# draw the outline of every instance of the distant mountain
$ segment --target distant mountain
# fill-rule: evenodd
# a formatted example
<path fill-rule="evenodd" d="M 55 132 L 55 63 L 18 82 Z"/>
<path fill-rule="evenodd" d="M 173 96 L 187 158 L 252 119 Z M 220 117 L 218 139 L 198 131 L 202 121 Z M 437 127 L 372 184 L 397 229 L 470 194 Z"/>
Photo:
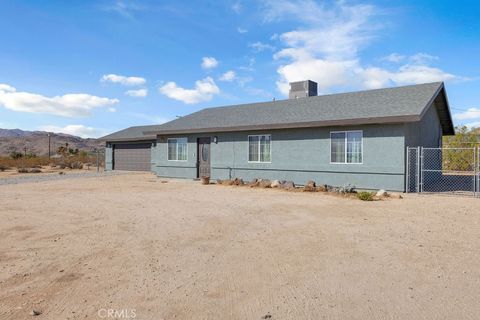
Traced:
<path fill-rule="evenodd" d="M 27 150 L 27 153 L 33 153 L 39 156 L 48 155 L 48 133 L 41 131 L 25 131 L 18 129 L 0 129 L 0 156 L 5 156 L 14 151 L 23 153 L 26 146 Z M 51 136 L 51 154 L 54 155 L 59 147 L 64 146 L 67 142 L 69 148 L 90 151 L 94 149 L 104 149 L 104 142 L 90 138 L 85 139 L 80 137 L 61 133 L 53 133 Z"/>

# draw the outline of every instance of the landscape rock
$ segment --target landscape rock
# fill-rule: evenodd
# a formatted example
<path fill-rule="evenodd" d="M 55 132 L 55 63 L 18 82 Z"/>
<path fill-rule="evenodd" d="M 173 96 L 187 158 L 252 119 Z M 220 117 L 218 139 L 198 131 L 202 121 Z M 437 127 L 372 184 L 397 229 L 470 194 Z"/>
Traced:
<path fill-rule="evenodd" d="M 313 180 L 309 180 L 305 185 L 303 190 L 306 192 L 312 192 L 316 191 L 316 185 L 314 181 Z"/>
<path fill-rule="evenodd" d="M 250 187 L 257 187 L 259 183 L 259 179 L 255 178 L 253 179 L 251 179 L 253 180 L 249 182 L 248 185 Z"/>
<path fill-rule="evenodd" d="M 40 169 L 36 168 L 33 168 L 29 170 L 29 173 L 41 173 L 42 171 Z"/>
<path fill-rule="evenodd" d="M 76 162 L 71 163 L 70 168 L 73 169 L 83 169 L 83 163 L 79 161 L 74 161 Z"/>
<path fill-rule="evenodd" d="M 258 186 L 261 188 L 271 188 L 271 181 L 267 179 L 263 179 L 259 182 Z"/>
<path fill-rule="evenodd" d="M 38 310 L 33 309 L 30 314 L 32 316 L 37 316 L 42 314 L 42 312 Z"/>
<path fill-rule="evenodd" d="M 348 184 L 338 188 L 334 188 L 337 192 L 342 193 L 355 193 L 356 191 L 355 192 L 356 187 L 352 185 Z"/>
<path fill-rule="evenodd" d="M 273 180 L 271 183 L 271 188 L 276 188 L 280 187 L 281 184 L 279 180 Z"/>
<path fill-rule="evenodd" d="M 222 180 L 222 185 L 230 186 L 234 184 L 234 181 L 230 179 L 225 179 L 227 180 Z"/>
<path fill-rule="evenodd" d="M 295 189 L 295 185 L 293 181 L 287 181 L 282 184 L 282 188 L 287 190 L 291 190 Z"/>
<path fill-rule="evenodd" d="M 385 190 L 381 189 L 377 191 L 376 196 L 377 197 L 384 197 L 388 196 L 388 194 Z"/>
<path fill-rule="evenodd" d="M 244 185 L 244 183 L 243 179 L 239 178 L 235 178 L 233 182 L 234 185 L 239 186 Z"/>

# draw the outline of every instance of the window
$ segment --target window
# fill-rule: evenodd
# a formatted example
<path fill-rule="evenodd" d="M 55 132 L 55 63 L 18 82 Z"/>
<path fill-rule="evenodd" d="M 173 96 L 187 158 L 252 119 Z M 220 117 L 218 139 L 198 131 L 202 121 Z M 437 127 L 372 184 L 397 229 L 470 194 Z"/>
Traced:
<path fill-rule="evenodd" d="M 271 162 L 271 135 L 252 135 L 248 137 L 249 147 L 248 162 Z"/>
<path fill-rule="evenodd" d="M 168 160 L 173 161 L 187 161 L 187 138 L 169 138 L 168 141 Z"/>
<path fill-rule="evenodd" d="M 341 131 L 337 132 L 330 132 L 331 146 L 331 163 L 344 163 L 361 164 L 363 160 L 363 131 Z"/>

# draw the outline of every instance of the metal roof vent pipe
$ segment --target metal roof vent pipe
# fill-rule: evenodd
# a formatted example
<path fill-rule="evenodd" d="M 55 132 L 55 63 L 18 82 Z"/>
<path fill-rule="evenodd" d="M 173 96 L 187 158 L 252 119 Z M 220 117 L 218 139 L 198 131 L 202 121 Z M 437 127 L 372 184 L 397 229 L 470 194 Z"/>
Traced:
<path fill-rule="evenodd" d="M 304 80 L 306 81 L 291 82 L 290 84 L 289 99 L 294 99 L 308 97 L 313 96 L 317 96 L 318 94 L 317 87 L 317 83 L 313 81 L 309 80 Z"/>

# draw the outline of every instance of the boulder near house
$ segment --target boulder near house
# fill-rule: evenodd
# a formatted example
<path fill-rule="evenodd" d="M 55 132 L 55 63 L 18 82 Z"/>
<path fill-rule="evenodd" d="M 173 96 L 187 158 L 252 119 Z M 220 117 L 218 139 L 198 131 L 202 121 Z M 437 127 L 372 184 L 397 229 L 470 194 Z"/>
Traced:
<path fill-rule="evenodd" d="M 442 82 L 374 90 L 317 96 L 317 84 L 311 81 L 291 82 L 289 99 L 222 107 L 207 108 L 161 125 L 131 127 L 101 138 L 106 141 L 106 170 L 129 170 L 152 171 L 161 177 L 194 178 L 209 176 L 213 179 L 222 179 L 238 177 L 247 180 L 258 178 L 289 180 L 301 185 L 310 180 L 335 186 L 350 184 L 362 189 L 383 189 L 395 191 L 406 191 L 406 150 L 407 146 L 441 147 L 443 135 L 454 135 L 454 129 L 444 86 Z"/>

